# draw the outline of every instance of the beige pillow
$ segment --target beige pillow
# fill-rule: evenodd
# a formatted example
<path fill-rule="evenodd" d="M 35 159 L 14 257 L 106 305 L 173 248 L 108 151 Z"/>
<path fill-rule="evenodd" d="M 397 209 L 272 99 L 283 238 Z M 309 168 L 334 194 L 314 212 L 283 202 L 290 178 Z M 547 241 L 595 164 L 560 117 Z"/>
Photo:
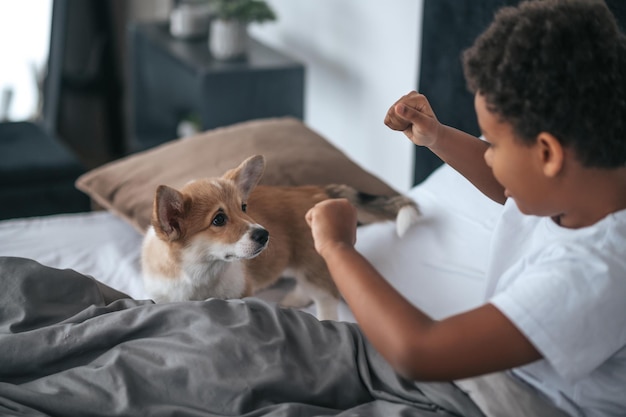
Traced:
<path fill-rule="evenodd" d="M 143 234 L 150 222 L 154 194 L 158 185 L 163 184 L 179 188 L 192 179 L 217 176 L 238 165 L 250 155 L 263 154 L 266 160 L 266 169 L 260 183 L 268 185 L 297 185 L 339 183 L 348 184 L 366 193 L 390 195 L 397 193 L 390 186 L 358 165 L 302 122 L 294 118 L 287 117 L 249 121 L 208 131 L 192 137 L 175 140 L 161 145 L 155 148 L 125 157 L 89 171 L 77 179 L 76 187 L 90 196 L 95 203 L 125 219 Z"/>

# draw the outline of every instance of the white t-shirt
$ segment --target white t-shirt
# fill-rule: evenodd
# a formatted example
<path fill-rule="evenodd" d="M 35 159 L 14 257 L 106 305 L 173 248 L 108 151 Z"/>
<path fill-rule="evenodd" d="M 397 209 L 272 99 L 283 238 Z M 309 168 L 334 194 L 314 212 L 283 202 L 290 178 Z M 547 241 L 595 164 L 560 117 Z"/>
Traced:
<path fill-rule="evenodd" d="M 523 215 L 509 198 L 494 233 L 488 270 L 488 300 L 512 321 L 543 355 L 544 359 L 513 370 L 516 375 L 546 394 L 560 407 L 573 416 L 598 417 L 626 416 L 626 210 L 611 214 L 592 226 L 579 229 L 569 229 L 558 226 L 551 218 Z"/>

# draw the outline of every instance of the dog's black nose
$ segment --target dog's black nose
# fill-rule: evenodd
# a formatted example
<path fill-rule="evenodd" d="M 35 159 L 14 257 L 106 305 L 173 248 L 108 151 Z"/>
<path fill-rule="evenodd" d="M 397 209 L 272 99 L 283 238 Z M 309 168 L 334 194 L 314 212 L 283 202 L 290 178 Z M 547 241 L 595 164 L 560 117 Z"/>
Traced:
<path fill-rule="evenodd" d="M 252 232 L 251 237 L 251 239 L 256 242 L 262 245 L 263 245 L 268 241 L 269 237 L 269 232 L 265 229 L 261 228 L 257 228 Z"/>

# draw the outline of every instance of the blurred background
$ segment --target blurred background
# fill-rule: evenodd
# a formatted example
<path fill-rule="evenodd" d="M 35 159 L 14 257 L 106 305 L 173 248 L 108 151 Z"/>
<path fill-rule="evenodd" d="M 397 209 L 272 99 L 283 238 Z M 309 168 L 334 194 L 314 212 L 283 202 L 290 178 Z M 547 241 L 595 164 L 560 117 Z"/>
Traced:
<path fill-rule="evenodd" d="M 78 156 L 88 169 L 130 153 L 177 137 L 190 130 L 161 128 L 158 120 L 175 118 L 179 129 L 182 122 L 191 122 L 191 131 L 216 127 L 211 125 L 263 115 L 237 110 L 229 110 L 234 118 L 223 117 L 218 121 L 203 124 L 197 108 L 181 108 L 180 101 L 145 117 L 135 106 L 139 103 L 145 109 L 152 105 L 162 84 L 152 72 L 174 64 L 159 60 L 165 54 L 178 61 L 196 78 L 209 77 L 206 73 L 248 71 L 256 74 L 270 67 L 264 60 L 272 60 L 273 69 L 301 65 L 303 89 L 276 108 L 275 115 L 293 115 L 300 118 L 359 163 L 401 191 L 412 186 L 412 145 L 402 135 L 388 130 L 382 122 L 386 110 L 401 95 L 417 87 L 422 4 L 421 0 L 299 0 L 267 0 L 277 17 L 274 21 L 248 24 L 248 35 L 264 49 L 232 62 L 212 63 L 206 34 L 188 39 L 167 33 L 173 11 L 185 4 L 208 3 L 212 1 L 135 0 L 3 0 L 0 4 L 0 50 L 4 59 L 0 74 L 0 118 L 4 121 L 36 121 Z M 154 137 L 137 144 L 138 126 L 141 122 L 144 133 Z M 187 81 L 170 76 L 169 88 L 183 87 Z M 277 87 L 273 85 L 264 99 L 267 109 Z M 297 85 L 285 81 L 284 89 L 298 89 Z M 211 90 L 201 91 L 210 102 Z M 152 25 L 160 27 L 161 33 L 151 32 Z M 146 128 L 151 116 L 155 121 L 150 129 Z M 263 86 L 249 87 L 263 92 Z"/>

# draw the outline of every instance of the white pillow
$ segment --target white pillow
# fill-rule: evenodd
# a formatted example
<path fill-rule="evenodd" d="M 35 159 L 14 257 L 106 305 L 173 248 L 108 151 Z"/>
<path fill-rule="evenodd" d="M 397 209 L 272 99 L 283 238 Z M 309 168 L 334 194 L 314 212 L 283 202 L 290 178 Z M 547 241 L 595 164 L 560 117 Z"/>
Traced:
<path fill-rule="evenodd" d="M 484 301 L 486 281 L 485 276 L 487 257 L 492 231 L 503 207 L 485 196 L 468 181 L 448 165 L 443 165 L 408 193 L 420 206 L 424 217 L 402 238 L 398 238 L 393 224 L 389 222 L 359 227 L 356 248 L 368 258 L 383 276 L 410 301 L 435 318 L 440 318 L 478 306 Z M 340 312 L 341 319 L 353 321 L 353 317 L 345 305 Z"/>

